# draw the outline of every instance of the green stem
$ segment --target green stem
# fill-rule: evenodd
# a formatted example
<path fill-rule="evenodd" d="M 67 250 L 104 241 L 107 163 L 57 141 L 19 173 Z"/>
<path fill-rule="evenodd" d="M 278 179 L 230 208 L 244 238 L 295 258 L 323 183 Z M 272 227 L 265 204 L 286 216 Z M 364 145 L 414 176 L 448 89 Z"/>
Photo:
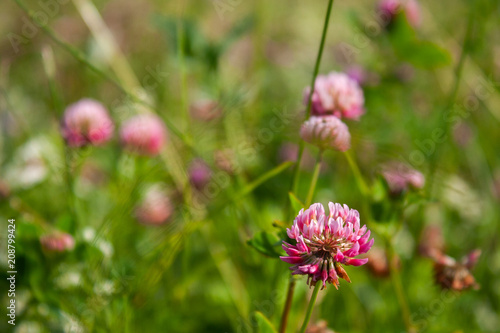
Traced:
<path fill-rule="evenodd" d="M 307 207 L 311 205 L 316 186 L 320 171 L 321 168 L 323 151 L 321 150 L 320 150 L 315 166 L 310 186 L 308 192 L 305 204 L 306 208 Z"/>
<path fill-rule="evenodd" d="M 304 321 L 300 330 L 300 333 L 304 333 L 306 330 L 313 310 L 317 297 L 319 291 L 322 285 L 321 283 L 316 283 L 315 287 L 312 294 L 308 307 L 306 311 L 306 315 L 304 319 Z"/>
<path fill-rule="evenodd" d="M 334 0 L 329 0 L 324 23 L 322 33 L 320 44 L 316 60 L 311 83 L 311 92 L 309 96 L 305 118 L 308 119 L 311 113 L 312 97 L 316 80 L 318 74 L 323 51 L 329 24 L 331 12 Z M 291 278 L 288 287 L 287 297 L 285 303 L 280 324 L 279 332 L 284 333 L 286 330 L 288 318 L 294 293 L 295 280 Z M 295 194 L 296 192 L 300 176 L 300 166 L 304 149 L 304 142 L 302 139 L 299 144 L 299 151 L 296 163 L 294 167 L 292 181 L 290 185 L 290 191 Z M 291 209 L 290 202 L 289 201 L 286 210 L 287 221 L 291 218 Z"/>
<path fill-rule="evenodd" d="M 369 192 L 369 188 L 366 183 L 355 160 L 351 154 L 350 151 L 345 151 L 344 154 L 353 173 L 355 177 L 356 181 L 357 184 L 361 192 L 365 197 L 368 196 Z"/>

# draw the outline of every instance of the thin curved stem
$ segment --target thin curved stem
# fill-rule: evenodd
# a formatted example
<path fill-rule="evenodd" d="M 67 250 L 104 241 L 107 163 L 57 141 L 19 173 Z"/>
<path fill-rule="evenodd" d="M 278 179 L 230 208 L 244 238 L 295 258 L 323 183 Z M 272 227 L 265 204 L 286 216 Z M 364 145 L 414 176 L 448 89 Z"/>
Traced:
<path fill-rule="evenodd" d="M 305 333 L 306 330 L 312 314 L 317 297 L 317 296 L 322 285 L 321 283 L 316 283 L 315 287 L 312 294 L 308 307 L 306 311 L 306 315 L 304 319 L 304 321 L 300 330 L 300 333 Z"/>

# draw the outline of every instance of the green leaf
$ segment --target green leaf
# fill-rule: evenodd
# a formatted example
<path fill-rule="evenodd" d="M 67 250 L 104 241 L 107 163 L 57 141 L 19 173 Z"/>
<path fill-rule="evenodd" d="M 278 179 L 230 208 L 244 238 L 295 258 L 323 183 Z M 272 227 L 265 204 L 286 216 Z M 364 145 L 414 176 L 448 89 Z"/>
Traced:
<path fill-rule="evenodd" d="M 301 209 L 305 208 L 305 204 L 300 201 L 292 192 L 289 192 L 289 197 L 293 211 L 298 213 Z"/>
<path fill-rule="evenodd" d="M 274 327 L 267 317 L 264 316 L 261 312 L 257 311 L 255 313 L 255 317 L 257 321 L 258 325 L 258 332 L 261 333 L 277 333 L 276 329 Z"/>
<path fill-rule="evenodd" d="M 270 257 L 276 258 L 282 255 L 279 251 L 280 239 L 274 235 L 264 231 L 260 231 L 262 232 L 257 233 L 253 238 L 247 241 L 247 244 L 251 246 L 256 249 L 260 253 Z"/>

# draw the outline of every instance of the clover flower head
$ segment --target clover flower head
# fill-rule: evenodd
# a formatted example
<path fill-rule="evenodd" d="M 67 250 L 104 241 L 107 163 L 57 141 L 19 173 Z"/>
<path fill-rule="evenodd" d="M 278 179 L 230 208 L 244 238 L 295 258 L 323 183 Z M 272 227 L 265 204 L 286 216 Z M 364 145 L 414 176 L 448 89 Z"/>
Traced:
<path fill-rule="evenodd" d="M 363 92 L 357 81 L 353 79 L 344 73 L 333 72 L 327 75 L 319 75 L 316 79 L 313 92 L 311 110 L 312 114 L 317 116 L 328 115 L 333 115 L 340 118 L 345 118 L 358 120 L 364 112 L 364 97 Z M 311 88 L 309 87 L 304 90 L 304 104 L 308 103 Z"/>
<path fill-rule="evenodd" d="M 113 123 L 105 107 L 100 103 L 91 99 L 83 99 L 68 106 L 64 113 L 61 125 L 61 133 L 68 146 L 73 147 L 79 147 L 89 145 L 101 145 L 110 139 L 113 133 L 114 127 Z"/>
<path fill-rule="evenodd" d="M 302 139 L 318 147 L 323 150 L 326 149 L 330 149 L 342 151 L 347 151 L 350 147 L 351 138 L 348 127 L 339 118 L 329 115 L 331 116 L 312 116 L 302 124 L 300 132 Z"/>
<path fill-rule="evenodd" d="M 318 203 L 312 205 L 306 210 L 302 209 L 295 219 L 291 228 L 287 229 L 287 235 L 296 242 L 295 246 L 284 241 L 282 247 L 288 255 L 280 257 L 283 261 L 295 265 L 290 268 L 293 274 L 308 275 L 308 285 L 313 286 L 321 280 L 325 289 L 327 281 L 338 289 L 339 284 L 338 277 L 351 282 L 342 265 L 361 266 L 368 262 L 367 258 L 360 259 L 355 257 L 368 251 L 374 243 L 374 239 L 369 240 L 370 232 L 365 225 L 361 228 L 358 210 L 351 209 L 346 205 L 329 202 L 329 215 L 326 215 L 323 205 Z"/>

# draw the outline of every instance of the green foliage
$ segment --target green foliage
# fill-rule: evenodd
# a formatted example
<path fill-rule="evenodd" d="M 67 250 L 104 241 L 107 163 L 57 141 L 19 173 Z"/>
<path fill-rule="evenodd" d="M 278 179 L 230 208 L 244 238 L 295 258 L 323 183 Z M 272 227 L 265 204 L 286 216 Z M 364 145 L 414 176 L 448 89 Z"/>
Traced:
<path fill-rule="evenodd" d="M 303 116 L 303 88 L 310 84 L 326 2 L 202 1 L 81 1 L 96 8 L 111 31 L 104 32 L 69 6 L 62 5 L 46 26 L 34 25 L 32 38 L 23 35 L 30 32 L 29 15 L 16 7 L 15 1 L 5 2 L 0 29 L 6 32 L 0 65 L 0 234 L 5 235 L 7 218 L 16 218 L 17 319 L 16 328 L 0 320 L 0 332 L 277 332 L 291 277 L 296 284 L 286 332 L 295 332 L 302 323 L 310 292 L 304 276 L 290 276 L 290 265 L 278 259 L 283 240 L 290 242 L 286 234 L 308 193 L 316 152 L 306 145 L 295 192 L 289 192 L 295 165 L 294 154 Z M 499 126 L 498 51 L 498 1 L 456 2 L 448 0 L 419 2 L 425 8 L 421 27 L 412 27 L 401 12 L 388 25 L 377 15 L 373 2 L 334 4 L 319 74 L 361 67 L 368 78 L 362 85 L 366 112 L 358 121 L 344 119 L 351 134 L 350 161 L 338 152 L 325 152 L 313 202 L 340 202 L 357 210 L 375 239 L 375 246 L 397 256 L 403 291 L 415 329 L 420 332 L 497 332 L 500 320 L 498 219 Z M 310 323 L 324 320 L 334 332 L 407 332 L 392 276 L 376 276 L 367 266 L 345 268 L 352 282 L 322 290 Z M 115 125 L 114 137 L 105 145 L 74 149 L 66 147 L 60 133 L 61 116 L 66 106 L 86 96 L 104 103 Z M 434 261 L 419 254 L 424 229 L 431 224 L 442 228 L 446 254 L 458 260 L 476 247 L 484 251 L 472 273 L 481 289 L 459 292 L 443 291 L 435 282 Z M 153 111 L 169 126 L 168 144 L 160 156 L 137 156 L 122 148 L 119 137 L 120 126 L 132 115 Z M 425 174 L 425 188 L 393 194 L 379 172 L 383 163 L 400 160 Z M 139 222 L 137 208 L 154 184 L 166 191 L 173 211 L 165 224 L 149 225 Z M 75 249 L 59 253 L 43 250 L 40 238 L 57 230 L 74 236 Z M 6 306 L 7 277 L 5 237 L 0 244 L 0 305 Z M 194 187 L 189 175 L 195 160 L 202 159 L 210 171 L 209 182 Z M 208 100 L 217 104 L 213 117 L 197 117 L 196 106 Z M 47 10 L 41 2 L 26 3 L 30 12 L 39 15 Z M 95 40 L 113 37 L 116 42 L 105 49 Z M 24 38 L 15 51 L 10 32 Z M 351 51 L 349 58 L 337 51 L 344 46 Z M 464 52 L 463 68 L 454 61 Z M 52 61 L 55 73 L 45 72 Z M 359 163 L 360 175 L 351 170 Z"/>
<path fill-rule="evenodd" d="M 430 41 L 420 39 L 403 14 L 398 14 L 391 26 L 391 30 L 389 36 L 392 45 L 399 60 L 407 62 L 417 67 L 425 69 L 432 69 L 449 65 L 451 62 L 451 56 L 448 51 Z"/>

